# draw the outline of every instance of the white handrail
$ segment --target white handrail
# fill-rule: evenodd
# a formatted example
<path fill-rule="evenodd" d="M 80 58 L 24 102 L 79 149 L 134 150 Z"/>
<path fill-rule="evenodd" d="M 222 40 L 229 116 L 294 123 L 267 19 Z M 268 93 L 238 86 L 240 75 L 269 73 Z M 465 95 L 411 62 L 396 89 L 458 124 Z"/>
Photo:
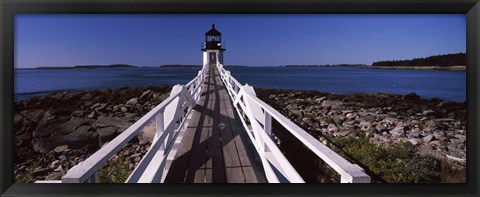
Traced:
<path fill-rule="evenodd" d="M 340 174 L 342 183 L 371 183 L 371 178 L 357 165 L 349 162 L 313 137 L 280 113 L 264 102 L 256 97 L 254 89 L 247 84 L 243 86 L 230 74 L 230 72 L 224 69 L 222 64 L 217 64 L 218 70 L 231 98 L 234 102 L 234 106 L 241 120 L 261 159 L 268 182 L 282 182 L 282 178 L 287 182 L 304 182 L 300 176 L 290 163 L 281 152 L 272 140 L 271 127 L 272 118 L 274 119 L 314 153 L 336 171 Z M 250 125 L 246 124 L 248 120 Z"/>
<path fill-rule="evenodd" d="M 149 165 L 147 161 L 151 161 L 156 152 L 162 151 L 163 160 L 159 161 L 164 168 L 169 155 L 172 151 L 172 147 L 179 132 L 181 127 L 185 122 L 185 117 L 194 105 L 196 100 L 200 97 L 202 91 L 201 87 L 205 78 L 205 66 L 198 73 L 198 75 L 185 86 L 179 85 L 174 86 L 169 97 L 162 102 L 132 125 L 111 141 L 93 154 L 84 161 L 71 168 L 66 175 L 62 177 L 62 183 L 74 183 L 97 182 L 96 172 L 114 155 L 130 141 L 134 137 L 139 134 L 145 126 L 155 118 L 157 125 L 157 131 L 152 144 L 149 150 L 127 181 L 137 180 L 141 181 L 137 173 L 146 169 Z M 179 126 L 175 128 L 178 119 L 180 122 Z M 166 174 L 165 172 L 160 179 L 164 179 Z M 184 110 L 188 108 L 187 113 Z M 167 171 L 169 169 L 162 168 Z"/>

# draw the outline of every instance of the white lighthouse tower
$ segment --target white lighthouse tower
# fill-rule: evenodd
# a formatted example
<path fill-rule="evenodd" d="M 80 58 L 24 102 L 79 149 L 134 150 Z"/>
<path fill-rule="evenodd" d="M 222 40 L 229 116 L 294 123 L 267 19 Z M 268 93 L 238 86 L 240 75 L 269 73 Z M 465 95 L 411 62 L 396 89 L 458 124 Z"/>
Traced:
<path fill-rule="evenodd" d="M 206 66 L 209 64 L 213 64 L 215 65 L 218 63 L 223 64 L 223 52 L 226 50 L 222 47 L 221 34 L 219 31 L 215 29 L 215 24 L 213 24 L 211 29 L 207 32 L 205 34 L 205 41 L 201 50 L 203 51 L 203 65 Z"/>

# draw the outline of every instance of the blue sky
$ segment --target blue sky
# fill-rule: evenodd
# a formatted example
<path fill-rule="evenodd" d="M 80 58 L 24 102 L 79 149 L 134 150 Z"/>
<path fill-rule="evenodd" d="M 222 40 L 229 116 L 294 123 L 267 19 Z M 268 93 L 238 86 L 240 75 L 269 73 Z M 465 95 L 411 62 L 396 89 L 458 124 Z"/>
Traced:
<path fill-rule="evenodd" d="M 15 20 L 15 67 L 22 68 L 49 66 L 128 64 L 139 66 L 157 66 L 165 64 L 202 64 L 201 43 L 204 39 L 204 33 L 209 31 L 213 22 L 222 34 L 222 40 L 226 43 L 225 64 L 256 66 L 276 66 L 290 64 L 369 64 L 379 60 L 408 59 L 433 55 L 466 52 L 466 15 L 336 15 L 315 14 L 291 15 L 85 15 L 44 15 L 16 15 Z"/>

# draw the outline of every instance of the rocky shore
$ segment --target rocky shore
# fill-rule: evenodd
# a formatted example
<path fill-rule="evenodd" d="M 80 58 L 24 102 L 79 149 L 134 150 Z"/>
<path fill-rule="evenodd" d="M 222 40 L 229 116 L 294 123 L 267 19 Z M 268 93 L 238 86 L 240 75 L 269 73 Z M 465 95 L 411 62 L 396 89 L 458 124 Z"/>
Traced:
<path fill-rule="evenodd" d="M 466 104 L 443 101 L 439 99 L 423 99 L 414 93 L 403 95 L 377 93 L 369 94 L 353 94 L 345 95 L 307 91 L 264 89 L 256 89 L 257 96 L 302 127 L 325 144 L 328 144 L 328 138 L 334 139 L 351 137 L 355 138 L 366 137 L 370 142 L 379 146 L 386 147 L 403 143 L 411 144 L 419 155 L 431 156 L 463 169 L 466 164 Z"/>
<path fill-rule="evenodd" d="M 14 174 L 17 182 L 33 182 L 37 180 L 58 180 L 65 174 L 68 169 L 82 161 L 97 150 L 104 144 L 112 139 L 169 96 L 171 87 L 146 87 L 144 88 L 127 88 L 53 93 L 47 96 L 37 97 L 16 103 L 14 107 L 15 149 L 15 163 Z M 140 159 L 140 155 L 145 153 L 150 145 L 152 136 L 144 131 L 120 152 L 126 158 L 125 165 L 132 169 Z"/>
<path fill-rule="evenodd" d="M 398 95 L 377 93 L 373 94 L 353 94 L 345 95 L 308 91 L 261 89 L 256 88 L 257 96 L 289 118 L 325 144 L 334 139 L 354 138 L 365 137 L 373 144 L 384 147 L 405 143 L 415 148 L 416 153 L 434 157 L 464 169 L 466 163 L 466 104 L 449 102 L 438 99 L 425 100 L 413 93 L 405 95 Z M 146 87 L 64 92 L 60 92 L 15 103 L 14 117 L 15 137 L 15 170 L 16 182 L 33 182 L 37 180 L 58 180 L 73 166 L 84 160 L 103 145 L 123 131 L 158 104 L 168 97 L 171 87 Z M 119 169 L 132 170 L 150 146 L 152 135 L 150 131 L 155 127 L 150 124 L 142 134 L 135 138 L 111 160 L 121 162 Z"/>

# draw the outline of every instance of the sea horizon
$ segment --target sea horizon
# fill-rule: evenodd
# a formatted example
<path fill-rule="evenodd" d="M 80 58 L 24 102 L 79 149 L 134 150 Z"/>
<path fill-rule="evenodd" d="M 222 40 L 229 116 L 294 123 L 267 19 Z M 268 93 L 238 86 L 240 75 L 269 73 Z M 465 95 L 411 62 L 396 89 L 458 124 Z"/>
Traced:
<path fill-rule="evenodd" d="M 261 67 L 235 66 L 227 66 L 234 76 L 243 84 L 247 83 L 255 88 L 264 88 L 298 90 L 311 90 L 338 94 L 371 93 L 407 94 L 414 93 L 425 99 L 438 98 L 446 101 L 461 102 L 466 101 L 466 75 L 464 71 L 426 70 L 402 70 L 380 69 L 369 69 L 359 66 L 317 66 L 311 67 L 305 66 L 291 67 L 281 66 Z M 172 86 L 178 84 L 185 84 L 195 77 L 201 67 L 191 66 L 184 66 L 174 67 L 170 65 L 162 67 L 135 67 L 113 68 L 75 69 L 33 69 L 15 68 L 15 102 L 60 91 L 71 91 L 131 87 L 160 86 Z M 278 80 L 279 76 L 283 80 Z"/>

